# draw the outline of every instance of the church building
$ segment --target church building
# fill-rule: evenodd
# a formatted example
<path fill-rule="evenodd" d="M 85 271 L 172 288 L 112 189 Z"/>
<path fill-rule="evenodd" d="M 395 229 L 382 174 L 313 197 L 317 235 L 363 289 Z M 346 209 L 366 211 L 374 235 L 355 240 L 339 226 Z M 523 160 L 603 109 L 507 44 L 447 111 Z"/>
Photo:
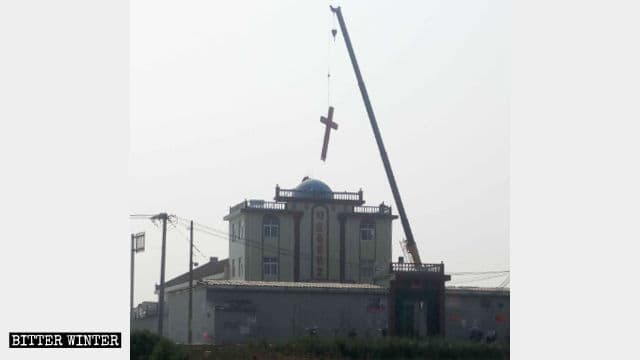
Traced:
<path fill-rule="evenodd" d="M 229 224 L 229 258 L 221 260 L 213 256 L 208 263 L 192 270 L 193 285 L 189 284 L 189 272 L 165 282 L 166 307 L 163 315 L 163 330 L 170 339 L 187 344 L 190 335 L 194 344 L 231 344 L 261 341 L 284 341 L 310 335 L 326 337 L 360 337 L 403 336 L 412 337 L 445 336 L 448 331 L 454 338 L 465 339 L 471 327 L 499 331 L 503 338 L 509 334 L 508 305 L 508 292 L 460 289 L 445 289 L 445 282 L 451 278 L 445 272 L 444 263 L 405 263 L 402 257 L 393 263 L 391 251 L 392 223 L 396 217 L 388 205 L 365 206 L 362 189 L 356 192 L 335 192 L 321 180 L 306 178 L 292 190 L 275 187 L 274 201 L 246 200 L 232 207 L 224 218 Z M 137 319 L 136 328 L 149 328 L 149 319 Z"/>
<path fill-rule="evenodd" d="M 377 206 L 365 206 L 362 190 L 355 192 L 335 192 L 322 181 L 306 177 L 294 189 L 282 189 L 276 185 L 274 201 L 256 200 L 246 200 L 232 207 L 224 219 L 229 222 L 229 280 L 297 282 L 368 283 L 383 284 L 389 280 L 391 256 L 392 221 L 398 217 L 392 214 L 391 207 L 383 203 Z"/>

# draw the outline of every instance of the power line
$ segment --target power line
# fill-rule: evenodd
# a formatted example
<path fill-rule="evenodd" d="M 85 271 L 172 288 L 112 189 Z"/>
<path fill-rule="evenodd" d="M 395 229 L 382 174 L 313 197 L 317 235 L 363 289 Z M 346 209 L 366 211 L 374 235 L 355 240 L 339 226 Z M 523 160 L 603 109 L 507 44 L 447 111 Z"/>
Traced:
<path fill-rule="evenodd" d="M 237 236 L 235 236 L 233 242 L 237 242 L 244 245 L 255 248 L 261 249 L 265 249 L 274 251 L 284 255 L 289 255 L 294 256 L 289 249 L 275 247 L 267 244 L 263 244 L 259 242 Z M 199 232 L 225 240 L 229 240 L 228 236 L 210 231 L 209 230 L 199 229 L 194 227 L 194 230 L 199 231 Z"/>
<path fill-rule="evenodd" d="M 292 250 L 272 246 L 246 237 L 242 237 L 238 235 L 234 235 L 232 241 L 257 249 L 268 250 L 278 253 L 279 255 L 295 257 L 295 255 Z M 198 223 L 194 221 L 194 230 L 225 240 L 229 240 L 229 234 L 222 231 L 203 224 Z M 301 259 L 312 261 L 313 259 L 310 253 L 301 252 L 300 255 Z M 360 263 L 345 261 L 345 264 L 359 267 Z M 186 222 L 187 220 L 176 216 L 177 219 Z"/>
<path fill-rule="evenodd" d="M 173 221 L 172 222 L 170 218 L 169 222 L 174 228 L 177 231 L 184 237 L 187 242 L 190 242 L 189 237 L 180 230 Z M 193 243 L 193 247 L 199 254 L 199 255 L 203 257 L 203 259 L 207 260 L 209 258 L 194 244 Z"/>
<path fill-rule="evenodd" d="M 292 250 L 275 247 L 249 238 L 245 236 L 234 235 L 232 241 L 237 242 L 246 246 L 258 249 L 266 250 L 270 250 L 284 256 L 295 256 Z M 194 221 L 194 230 L 225 240 L 229 240 L 231 236 L 229 233 Z M 453 273 L 453 275 L 461 274 L 466 275 L 474 275 L 481 274 L 479 275 L 498 273 L 502 274 L 509 271 L 470 272 L 458 273 Z M 312 260 L 312 257 L 310 253 L 300 252 L 300 259 Z M 355 262 L 346 261 L 345 264 L 358 267 L 362 264 Z M 175 216 L 175 218 L 186 223 L 191 221 L 181 217 Z"/>
<path fill-rule="evenodd" d="M 510 275 L 511 274 L 507 275 L 506 279 L 497 287 L 499 287 L 503 288 L 509 285 L 510 281 Z"/>
<path fill-rule="evenodd" d="M 281 255 L 288 256 L 295 256 L 292 250 L 272 246 L 257 240 L 234 234 L 232 240 L 231 239 L 232 235 L 227 232 L 198 222 L 194 221 L 194 230 L 212 236 L 225 240 L 239 243 L 253 248 L 273 251 Z M 457 276 L 493 275 L 485 279 L 498 278 L 510 273 L 510 270 L 496 270 L 494 271 L 464 272 L 456 272 L 448 273 L 448 275 Z M 178 221 L 182 222 L 182 225 L 186 227 L 191 220 L 175 215 L 171 216 Z M 300 252 L 300 258 L 307 260 L 312 260 L 312 257 L 310 253 Z M 484 280 L 485 278 L 475 279 L 466 280 L 460 283 L 466 283 Z M 356 266 L 360 266 L 360 263 L 356 263 L 347 261 L 345 264 Z"/>
<path fill-rule="evenodd" d="M 158 214 L 149 215 L 151 214 L 132 214 L 128 216 L 130 217 L 128 218 L 133 219 L 146 219 L 151 218 L 157 215 Z"/>
<path fill-rule="evenodd" d="M 266 249 L 281 253 L 286 256 L 295 256 L 290 250 L 270 246 L 262 243 L 262 242 L 250 239 L 246 237 L 241 237 L 238 235 L 234 235 L 234 241 L 237 241 L 242 244 L 252 247 L 262 249 Z M 230 234 L 222 230 L 200 223 L 194 221 L 194 225 L 201 229 L 196 228 L 196 230 L 225 240 L 229 240 Z M 462 276 L 493 274 L 501 274 L 498 277 L 510 272 L 508 270 L 504 270 L 500 271 L 467 272 L 448 273 L 449 275 Z M 301 253 L 301 257 L 310 260 L 312 255 L 308 253 Z M 174 217 L 186 223 L 190 221 L 184 218 L 174 215 Z M 359 266 L 359 263 L 347 262 L 347 264 Z M 201 228 L 207 229 L 205 231 Z"/>
<path fill-rule="evenodd" d="M 153 225 L 157 228 L 160 228 L 156 221 L 157 214 L 132 214 L 129 215 L 130 219 L 138 220 L 145 219 L 150 219 Z M 189 243 L 189 238 L 179 229 L 171 219 L 171 217 L 176 217 L 172 215 L 167 218 L 169 222 Z M 196 251 L 206 260 L 209 258 L 194 244 L 193 246 Z M 155 250 L 160 250 L 158 249 L 152 249 Z"/>
<path fill-rule="evenodd" d="M 175 223 L 171 221 L 169 221 L 169 222 L 173 228 L 175 230 L 187 241 L 189 241 L 189 238 L 183 233 L 181 229 L 177 227 Z M 197 246 L 193 245 L 194 248 L 197 248 L 195 247 Z M 199 250 L 198 251 L 199 253 Z"/>
<path fill-rule="evenodd" d="M 508 270 L 503 270 L 501 271 L 492 271 L 472 272 L 456 272 L 448 273 L 451 275 L 462 276 L 473 275 L 492 274 L 502 274 L 511 272 Z"/>
<path fill-rule="evenodd" d="M 457 282 L 451 285 L 456 285 L 470 283 L 487 280 L 495 279 L 504 276 L 504 274 L 500 274 L 498 275 L 493 275 L 480 278 L 479 278 Z"/>

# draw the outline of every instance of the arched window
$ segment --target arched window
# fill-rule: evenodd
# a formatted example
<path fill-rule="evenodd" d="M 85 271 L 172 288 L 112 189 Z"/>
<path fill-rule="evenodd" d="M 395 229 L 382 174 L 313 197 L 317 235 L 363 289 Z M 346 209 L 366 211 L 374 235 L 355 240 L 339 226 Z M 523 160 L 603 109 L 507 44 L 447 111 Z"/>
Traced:
<path fill-rule="evenodd" d="M 375 222 L 371 220 L 367 219 L 361 221 L 360 228 L 360 239 L 364 241 L 375 240 L 376 232 Z"/>
<path fill-rule="evenodd" d="M 277 216 L 271 215 L 265 215 L 264 219 L 263 220 L 263 233 L 264 237 L 279 237 L 279 219 Z"/>

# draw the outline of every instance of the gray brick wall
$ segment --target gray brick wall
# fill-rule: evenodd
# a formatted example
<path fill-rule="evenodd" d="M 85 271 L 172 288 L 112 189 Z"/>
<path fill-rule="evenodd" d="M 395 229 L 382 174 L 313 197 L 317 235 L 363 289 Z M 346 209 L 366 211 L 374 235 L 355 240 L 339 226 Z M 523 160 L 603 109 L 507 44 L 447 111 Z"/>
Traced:
<path fill-rule="evenodd" d="M 453 339 L 469 339 L 471 328 L 475 326 L 485 333 L 490 330 L 495 330 L 497 334 L 498 340 L 504 341 L 509 334 L 510 330 L 510 297 L 509 292 L 505 291 L 501 292 L 483 292 L 479 291 L 471 292 L 456 291 L 447 290 L 445 303 L 446 329 L 446 337 Z"/>
<path fill-rule="evenodd" d="M 359 337 L 375 337 L 380 336 L 378 329 L 387 327 L 387 294 L 374 293 L 337 293 L 314 291 L 288 291 L 284 289 L 276 291 L 252 290 L 230 290 L 197 288 L 194 292 L 193 344 L 212 343 L 218 344 L 257 341 L 285 341 L 307 335 L 310 328 L 317 328 L 318 336 L 346 336 L 353 328 Z M 169 337 L 178 342 L 186 342 L 187 325 L 186 308 L 188 292 L 177 292 L 170 294 L 168 303 L 171 308 L 169 315 Z M 203 333 L 209 334 L 209 340 Z"/>

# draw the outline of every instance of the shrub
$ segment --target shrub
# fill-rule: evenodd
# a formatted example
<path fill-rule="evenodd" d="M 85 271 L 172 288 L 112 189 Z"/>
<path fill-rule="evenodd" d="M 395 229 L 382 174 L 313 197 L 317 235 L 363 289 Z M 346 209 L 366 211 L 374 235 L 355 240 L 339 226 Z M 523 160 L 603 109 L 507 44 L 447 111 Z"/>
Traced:
<path fill-rule="evenodd" d="M 130 340 L 130 359 L 135 360 L 181 360 L 186 359 L 186 353 L 174 343 L 167 339 L 151 332 L 146 330 L 142 331 L 135 331 L 131 333 Z"/>
<path fill-rule="evenodd" d="M 287 355 L 310 356 L 322 358 L 373 359 L 410 359 L 414 358 L 455 359 L 503 359 L 508 350 L 501 346 L 464 342 L 458 342 L 435 338 L 429 339 L 392 338 L 374 339 L 357 338 L 349 339 L 342 339 L 320 338 L 315 337 L 297 340 L 289 343 L 276 344 L 268 351 Z"/>
<path fill-rule="evenodd" d="M 183 352 L 182 349 L 172 342 L 168 340 L 163 338 L 155 345 L 151 354 L 150 360 L 183 360 L 187 358 L 186 353 Z"/>

